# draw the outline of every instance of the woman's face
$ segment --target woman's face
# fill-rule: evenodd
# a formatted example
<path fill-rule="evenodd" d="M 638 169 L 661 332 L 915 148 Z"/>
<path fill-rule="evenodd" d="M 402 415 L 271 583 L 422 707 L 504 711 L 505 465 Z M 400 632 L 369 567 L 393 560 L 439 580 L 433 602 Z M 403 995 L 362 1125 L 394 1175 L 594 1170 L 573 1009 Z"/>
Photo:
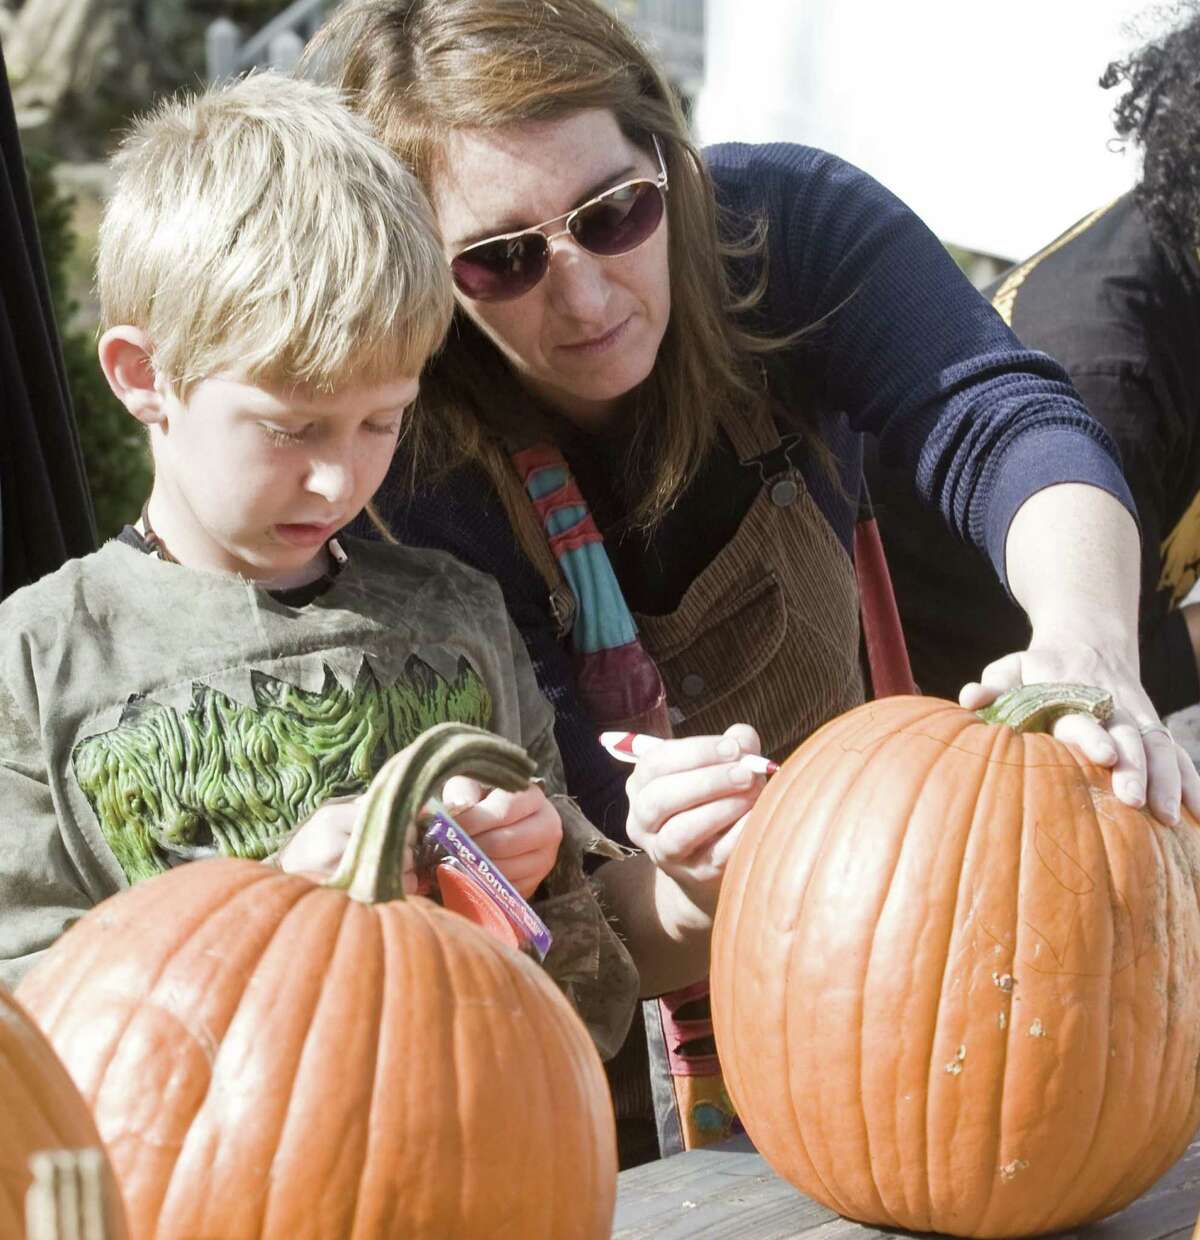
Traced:
<path fill-rule="evenodd" d="M 599 427 L 612 415 L 619 399 L 645 379 L 652 369 L 669 319 L 668 228 L 665 214 L 655 233 L 639 249 L 625 255 L 598 257 L 581 248 L 569 235 L 551 241 L 552 258 L 545 276 L 531 290 L 510 301 L 478 302 L 456 292 L 463 309 L 507 359 L 523 384 L 577 425 Z M 590 109 L 557 121 L 490 130 L 457 131 L 450 136 L 430 189 L 448 260 L 475 241 L 532 227 L 562 215 L 608 188 L 638 177 L 656 178 L 659 165 L 623 135 L 611 111 Z"/>

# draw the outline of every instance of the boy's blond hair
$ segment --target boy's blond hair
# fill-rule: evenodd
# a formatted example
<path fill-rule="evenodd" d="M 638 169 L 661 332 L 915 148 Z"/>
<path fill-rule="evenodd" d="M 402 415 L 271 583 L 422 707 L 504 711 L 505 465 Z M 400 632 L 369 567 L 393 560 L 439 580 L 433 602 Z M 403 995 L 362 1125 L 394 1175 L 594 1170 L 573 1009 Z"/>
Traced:
<path fill-rule="evenodd" d="M 446 334 L 453 303 L 450 278 L 427 199 L 407 169 L 375 136 L 369 122 L 348 112 L 334 88 L 260 71 L 240 80 L 163 102 L 136 123 L 112 160 L 116 183 L 101 226 L 97 267 L 103 327 L 135 325 L 151 337 L 155 369 L 183 399 L 194 382 L 220 372 L 232 372 L 253 382 L 318 390 L 416 375 Z"/>

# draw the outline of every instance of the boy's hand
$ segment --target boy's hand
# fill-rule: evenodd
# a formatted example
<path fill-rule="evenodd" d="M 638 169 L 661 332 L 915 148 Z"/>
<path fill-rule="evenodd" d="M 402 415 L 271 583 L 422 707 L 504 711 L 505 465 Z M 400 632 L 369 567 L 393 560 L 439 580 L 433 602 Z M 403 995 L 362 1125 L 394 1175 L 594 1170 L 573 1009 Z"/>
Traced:
<path fill-rule="evenodd" d="M 748 724 L 734 724 L 721 736 L 682 738 L 666 742 L 639 760 L 627 784 L 629 811 L 627 826 L 630 842 L 647 853 L 659 870 L 675 881 L 695 905 L 712 915 L 726 864 L 741 831 L 744 818 L 757 799 L 766 780 L 736 763 L 742 753 L 761 753 L 758 735 Z"/>
<path fill-rule="evenodd" d="M 562 822 L 557 810 L 537 783 L 517 793 L 496 789 L 487 790 L 475 780 L 465 776 L 454 776 L 444 785 L 441 800 L 454 818 L 497 866 L 523 898 L 529 899 L 554 866 L 562 837 Z"/>
<path fill-rule="evenodd" d="M 325 880 L 334 873 L 341 861 L 355 822 L 361 796 L 329 798 L 296 830 L 274 858 L 274 864 L 287 873 L 301 873 Z M 406 850 L 403 889 L 406 896 L 416 894 L 418 886 L 411 850 Z"/>

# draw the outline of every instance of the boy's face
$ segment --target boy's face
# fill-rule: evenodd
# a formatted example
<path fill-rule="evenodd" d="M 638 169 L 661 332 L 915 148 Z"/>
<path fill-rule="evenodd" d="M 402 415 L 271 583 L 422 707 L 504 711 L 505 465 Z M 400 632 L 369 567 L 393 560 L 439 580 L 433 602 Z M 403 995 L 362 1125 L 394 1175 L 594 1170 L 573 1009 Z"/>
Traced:
<path fill-rule="evenodd" d="M 231 376 L 213 376 L 194 385 L 185 403 L 159 385 L 162 416 L 150 426 L 156 476 L 150 511 L 155 530 L 178 561 L 189 566 L 236 573 L 254 580 L 286 587 L 317 575 L 324 566 L 324 542 L 359 513 L 381 483 L 390 464 L 404 412 L 417 396 L 418 379 L 408 378 L 321 395 L 259 386 Z"/>

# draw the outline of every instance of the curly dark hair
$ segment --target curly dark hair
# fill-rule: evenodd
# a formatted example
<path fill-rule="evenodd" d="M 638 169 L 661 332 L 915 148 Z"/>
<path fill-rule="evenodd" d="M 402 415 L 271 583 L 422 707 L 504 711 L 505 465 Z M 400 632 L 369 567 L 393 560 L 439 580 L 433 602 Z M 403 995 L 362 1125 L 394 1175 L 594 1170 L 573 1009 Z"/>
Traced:
<path fill-rule="evenodd" d="M 1200 4 L 1180 3 L 1172 11 L 1186 14 L 1189 20 L 1125 58 L 1110 63 L 1098 82 L 1106 90 L 1124 82 L 1128 87 L 1113 112 L 1116 134 L 1139 145 L 1143 154 L 1143 173 L 1134 194 L 1154 237 L 1173 257 L 1200 244 Z"/>

